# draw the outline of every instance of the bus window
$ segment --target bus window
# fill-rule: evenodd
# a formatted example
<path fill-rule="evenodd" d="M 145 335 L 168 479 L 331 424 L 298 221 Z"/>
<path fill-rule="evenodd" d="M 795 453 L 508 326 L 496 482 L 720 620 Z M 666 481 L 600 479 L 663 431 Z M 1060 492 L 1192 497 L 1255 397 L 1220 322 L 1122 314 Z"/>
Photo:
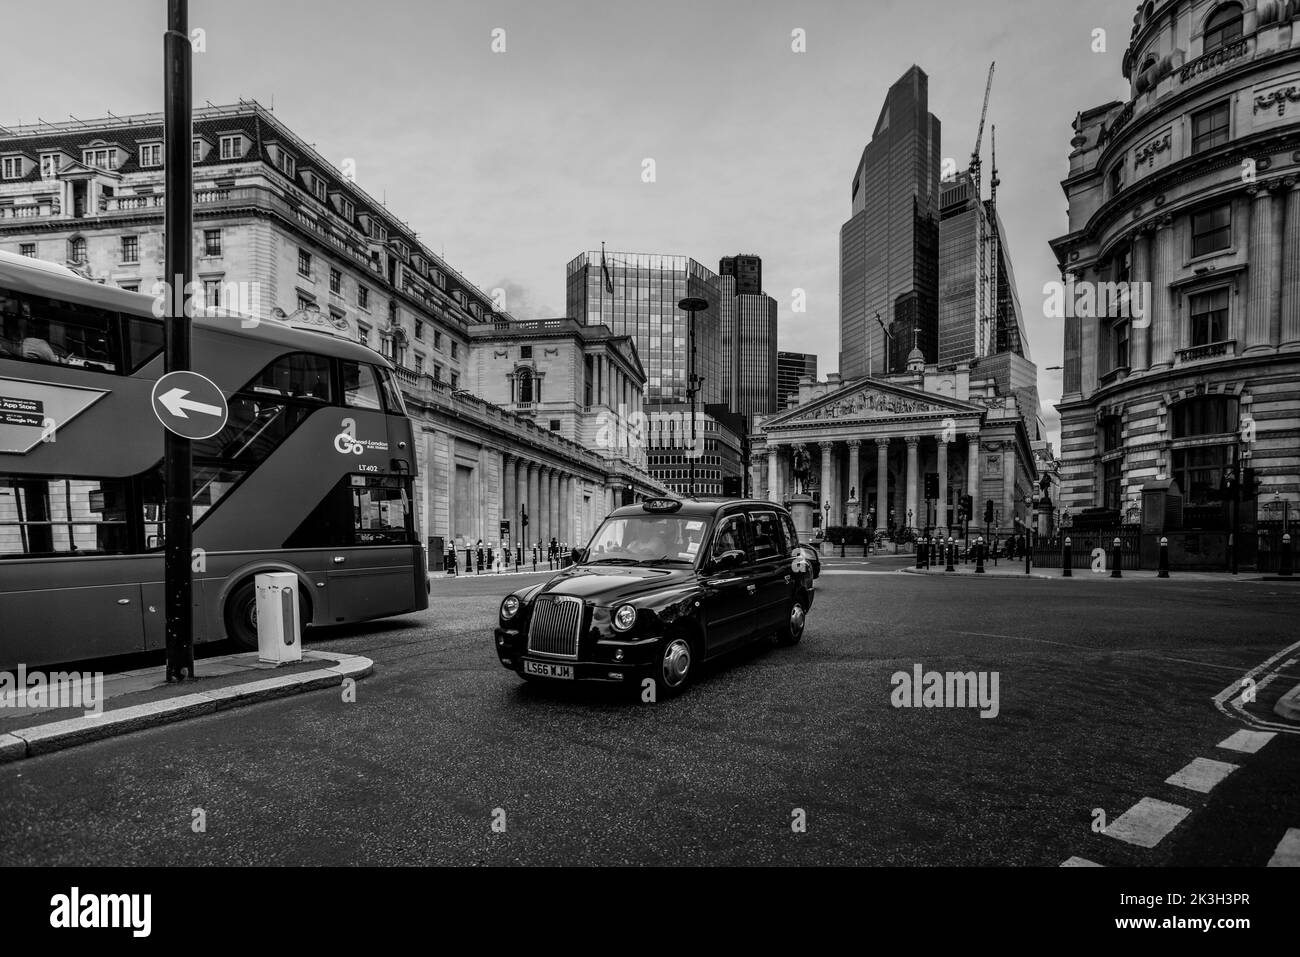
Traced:
<path fill-rule="evenodd" d="M 127 349 L 127 371 L 132 374 L 140 369 L 161 352 L 164 346 L 164 330 L 162 322 L 135 316 L 122 315 L 125 332 L 124 339 Z"/>
<path fill-rule="evenodd" d="M 407 489 L 401 479 L 369 476 L 352 476 L 352 487 L 354 506 L 354 536 L 356 544 L 406 544 L 412 541 L 413 524 Z"/>
<path fill-rule="evenodd" d="M 345 405 L 352 408 L 371 409 L 377 410 L 381 408 L 379 388 L 372 367 L 351 361 L 341 362 Z"/>
<path fill-rule="evenodd" d="M 23 478 L 12 476 L 0 476 L 0 558 L 66 556 L 100 554 L 122 554 L 130 551 L 127 481 L 109 479 Z"/>
<path fill-rule="evenodd" d="M 331 383 L 330 361 L 327 357 L 305 353 L 292 353 L 279 358 L 260 373 L 249 385 L 245 391 L 262 394 L 269 394 L 291 399 L 315 401 L 327 404 L 331 402 Z"/>
<path fill-rule="evenodd" d="M 0 292 L 0 357 L 50 364 L 67 365 L 108 372 L 117 372 L 119 351 L 116 313 L 12 292 Z"/>
<path fill-rule="evenodd" d="M 388 414 L 407 416 L 407 413 L 402 396 L 392 371 L 386 368 L 380 367 L 375 369 L 379 375 L 382 383 Z"/>

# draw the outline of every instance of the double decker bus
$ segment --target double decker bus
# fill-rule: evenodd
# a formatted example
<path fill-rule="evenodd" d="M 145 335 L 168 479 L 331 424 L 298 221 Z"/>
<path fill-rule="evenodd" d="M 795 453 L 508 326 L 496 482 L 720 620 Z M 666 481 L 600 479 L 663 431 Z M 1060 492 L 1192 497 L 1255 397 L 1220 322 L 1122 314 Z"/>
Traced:
<path fill-rule="evenodd" d="M 164 320 L 154 316 L 154 298 L 86 280 L 61 267 L 0 252 L 0 670 L 147 651 L 165 647 L 163 427 L 153 412 L 151 390 L 164 371 Z M 218 385 L 230 409 L 226 425 L 209 439 L 193 441 L 193 620 L 195 643 L 229 638 L 244 648 L 256 647 L 255 574 L 285 570 L 298 576 L 303 623 L 317 625 L 358 622 L 428 608 L 425 554 L 416 536 L 414 435 L 391 366 L 383 357 L 355 341 L 273 320 L 199 315 L 192 322 L 193 369 Z"/>

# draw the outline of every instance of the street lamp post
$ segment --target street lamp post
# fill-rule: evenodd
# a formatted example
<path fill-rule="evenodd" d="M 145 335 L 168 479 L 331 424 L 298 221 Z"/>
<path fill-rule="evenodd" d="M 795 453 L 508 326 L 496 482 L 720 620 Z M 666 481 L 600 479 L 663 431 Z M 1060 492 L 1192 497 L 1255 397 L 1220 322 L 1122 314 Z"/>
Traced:
<path fill-rule="evenodd" d="M 688 394 L 690 402 L 691 420 L 691 453 L 688 457 L 689 461 L 689 497 L 693 499 L 696 494 L 696 471 L 695 467 L 697 442 L 696 435 L 696 396 L 698 384 L 695 369 L 696 341 L 695 337 L 696 321 L 696 313 L 707 309 L 708 305 L 707 301 L 700 297 L 688 297 L 679 300 L 678 307 L 689 314 L 689 339 Z"/>
<path fill-rule="evenodd" d="M 1026 505 L 1027 513 L 1024 547 L 1025 555 L 1025 575 L 1031 574 L 1031 552 L 1032 530 L 1034 522 L 1033 510 L 1034 502 L 1032 492 L 1027 492 L 1024 500 Z"/>

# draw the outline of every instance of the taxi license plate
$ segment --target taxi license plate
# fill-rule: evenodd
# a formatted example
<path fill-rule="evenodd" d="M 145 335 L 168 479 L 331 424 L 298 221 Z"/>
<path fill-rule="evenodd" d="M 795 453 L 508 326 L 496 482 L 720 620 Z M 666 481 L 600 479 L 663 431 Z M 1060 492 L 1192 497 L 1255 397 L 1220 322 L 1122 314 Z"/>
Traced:
<path fill-rule="evenodd" d="M 524 673 L 528 674 L 552 678 L 567 679 L 574 679 L 573 666 L 567 665 L 525 660 L 523 664 Z"/>

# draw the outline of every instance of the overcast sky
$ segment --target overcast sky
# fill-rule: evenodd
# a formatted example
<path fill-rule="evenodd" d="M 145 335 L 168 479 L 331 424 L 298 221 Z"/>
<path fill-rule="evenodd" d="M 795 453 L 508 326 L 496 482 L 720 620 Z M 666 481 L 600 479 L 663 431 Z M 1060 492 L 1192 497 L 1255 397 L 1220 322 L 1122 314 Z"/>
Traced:
<path fill-rule="evenodd" d="M 988 120 L 997 126 L 1000 201 L 1045 404 L 1060 398 L 1061 337 L 1061 323 L 1042 317 L 1042 284 L 1059 278 L 1047 240 L 1066 230 L 1063 179 L 1076 111 L 1128 96 L 1120 65 L 1136 7 L 1134 0 L 512 0 L 190 0 L 191 25 L 206 32 L 206 52 L 194 56 L 195 103 L 257 99 L 330 160 L 355 159 L 358 182 L 481 289 L 505 288 L 509 310 L 520 319 L 564 314 L 564 264 L 579 252 L 607 242 L 611 249 L 690 255 L 716 270 L 718 257 L 743 251 L 763 256 L 765 290 L 779 301 L 781 349 L 819 353 L 822 376 L 838 366 L 838 231 L 849 214 L 851 178 L 888 88 L 913 62 L 930 76 L 930 108 L 942 121 L 943 153 L 965 167 L 974 144 L 988 64 L 998 61 Z M 165 0 L 66 0 L 56 5 L 5 1 L 6 52 L 0 60 L 0 124 L 160 110 Z M 806 290 L 807 314 L 790 312 L 794 289 Z M 1107 30 L 1106 53 L 1092 51 L 1097 28 Z M 641 181 L 646 158 L 655 160 L 656 182 Z M 806 35 L 806 53 L 791 51 L 796 28 Z M 505 52 L 493 53 L 493 30 L 504 30 Z"/>

